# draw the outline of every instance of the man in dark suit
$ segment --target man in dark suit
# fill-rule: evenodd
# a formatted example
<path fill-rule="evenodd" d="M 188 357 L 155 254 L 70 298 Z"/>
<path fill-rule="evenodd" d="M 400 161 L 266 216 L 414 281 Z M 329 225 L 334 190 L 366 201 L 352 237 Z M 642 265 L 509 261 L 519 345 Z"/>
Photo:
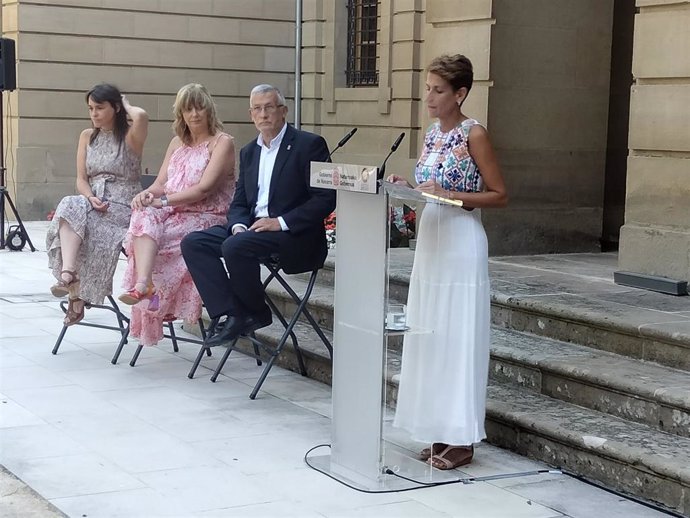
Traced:
<path fill-rule="evenodd" d="M 323 219 L 335 209 L 335 191 L 310 187 L 310 161 L 328 161 L 329 152 L 325 140 L 320 136 L 296 129 L 286 123 L 287 109 L 284 98 L 278 89 L 270 85 L 257 85 L 250 94 L 250 115 L 260 135 L 240 150 L 240 169 L 234 197 L 228 212 L 228 224 L 190 233 L 180 243 L 184 259 L 214 324 L 212 332 L 205 343 L 209 346 L 219 345 L 272 323 L 271 312 L 265 302 L 260 273 L 260 260 L 278 254 L 284 272 L 293 273 L 310 270 L 326 261 L 327 248 Z"/>

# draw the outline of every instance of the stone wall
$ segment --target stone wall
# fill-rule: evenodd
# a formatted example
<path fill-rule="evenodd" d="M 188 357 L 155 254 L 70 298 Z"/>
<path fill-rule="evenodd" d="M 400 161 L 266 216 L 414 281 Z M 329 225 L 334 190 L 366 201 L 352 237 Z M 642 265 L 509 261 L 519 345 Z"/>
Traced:
<path fill-rule="evenodd" d="M 323 20 L 322 31 L 313 31 L 321 38 L 312 78 L 305 80 L 305 96 L 314 97 L 308 112 L 321 132 L 333 143 L 353 125 L 361 128 L 337 160 L 378 165 L 399 132 L 407 132 L 406 140 L 390 161 L 387 170 L 411 177 L 429 119 L 423 102 L 426 64 L 438 54 L 462 52 L 474 62 L 475 82 L 464 111 L 489 127 L 509 188 L 511 201 L 509 209 L 483 211 L 492 254 L 517 254 L 598 250 L 601 233 L 608 110 L 613 0 L 466 0 L 401 0 L 380 3 L 380 86 L 369 88 L 343 88 L 345 32 L 343 27 L 346 10 L 326 5 L 314 14 L 314 20 Z"/>
<path fill-rule="evenodd" d="M 618 264 L 622 270 L 686 280 L 690 279 L 690 144 L 690 19 L 690 0 L 636 0 L 640 13 L 636 16 L 633 62 L 634 85 L 632 89 L 625 223 L 621 230 L 621 244 Z"/>
<path fill-rule="evenodd" d="M 493 250 L 506 254 L 598 251 L 601 234 L 606 153 L 613 10 L 613 0 L 520 0 L 493 0 L 493 15 L 495 22 L 492 32 L 490 60 L 491 87 L 489 91 L 488 124 L 509 188 L 511 199 L 509 207 L 501 211 L 486 211 L 485 224 L 501 242 Z"/>
<path fill-rule="evenodd" d="M 3 0 L 3 34 L 17 41 L 17 91 L 9 95 L 11 110 L 10 152 L 8 156 L 9 184 L 23 219 L 42 219 L 61 197 L 74 192 L 76 145 L 80 131 L 90 124 L 83 94 L 97 82 L 112 82 L 119 86 L 132 102 L 145 108 L 152 120 L 142 165 L 156 174 L 171 136 L 171 107 L 178 88 L 189 82 L 199 82 L 207 86 L 217 103 L 226 130 L 236 137 L 238 149 L 256 134 L 248 113 L 248 93 L 259 82 L 275 83 L 291 98 L 294 94 L 294 2 L 278 0 L 52 0 L 49 4 L 41 0 Z"/>

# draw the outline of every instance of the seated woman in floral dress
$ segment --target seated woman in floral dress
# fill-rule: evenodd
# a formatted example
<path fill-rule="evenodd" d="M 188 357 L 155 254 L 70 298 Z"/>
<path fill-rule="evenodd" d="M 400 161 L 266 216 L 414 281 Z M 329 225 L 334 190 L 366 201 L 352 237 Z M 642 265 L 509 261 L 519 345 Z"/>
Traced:
<path fill-rule="evenodd" d="M 108 84 L 98 84 L 85 95 L 93 127 L 83 130 L 78 142 L 76 190 L 78 194 L 64 197 L 58 205 L 46 237 L 49 264 L 57 281 L 50 289 L 55 297 L 70 296 L 64 323 L 67 327 L 83 320 L 85 305 L 90 304 L 102 304 L 105 297 L 112 294 L 112 280 L 131 215 L 131 197 L 140 190 L 141 158 L 148 127 L 148 116 L 143 109 L 131 105 L 115 86 Z"/>
<path fill-rule="evenodd" d="M 233 138 L 222 130 L 212 98 L 202 85 L 192 83 L 179 89 L 173 108 L 175 137 L 171 141 L 156 179 L 150 187 L 136 195 L 132 201 L 132 217 L 125 241 L 128 263 L 123 285 L 128 291 L 119 297 L 122 302 L 133 305 L 130 333 L 144 345 L 155 345 L 163 336 L 162 323 L 178 318 L 191 322 L 198 320 L 201 314 L 201 300 L 184 262 L 180 249 L 180 240 L 190 232 L 225 223 L 227 210 L 234 191 L 235 148 Z"/>

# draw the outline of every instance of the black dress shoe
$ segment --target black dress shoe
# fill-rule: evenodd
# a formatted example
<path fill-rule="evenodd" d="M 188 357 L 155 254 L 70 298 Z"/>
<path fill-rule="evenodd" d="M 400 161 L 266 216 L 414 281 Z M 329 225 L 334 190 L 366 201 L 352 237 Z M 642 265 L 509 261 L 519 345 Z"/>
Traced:
<path fill-rule="evenodd" d="M 265 313 L 247 316 L 245 319 L 245 326 L 242 330 L 242 334 L 248 334 L 261 328 L 271 325 L 272 321 L 272 316 L 270 312 Z"/>
<path fill-rule="evenodd" d="M 241 317 L 235 317 L 231 316 L 227 318 L 223 324 L 218 324 L 215 329 L 215 332 L 205 340 L 204 344 L 208 347 L 215 347 L 234 340 L 239 337 L 243 329 L 245 321 L 245 318 Z"/>

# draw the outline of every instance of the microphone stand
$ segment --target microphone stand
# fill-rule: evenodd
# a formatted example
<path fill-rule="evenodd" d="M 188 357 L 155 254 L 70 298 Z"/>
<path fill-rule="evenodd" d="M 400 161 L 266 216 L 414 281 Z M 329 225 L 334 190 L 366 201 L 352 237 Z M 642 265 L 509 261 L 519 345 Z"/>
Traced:
<path fill-rule="evenodd" d="M 355 127 L 339 141 L 335 148 L 331 151 L 328 157 L 328 160 L 330 160 L 331 156 L 339 149 L 345 145 L 353 135 L 357 132 L 358 128 Z"/>
<path fill-rule="evenodd" d="M 402 132 L 398 137 L 391 147 L 391 148 L 388 154 L 385 158 L 382 164 L 379 169 L 377 176 L 378 186 L 380 187 L 384 178 L 385 170 L 387 161 L 389 158 L 397 149 L 405 136 L 405 132 Z"/>
<path fill-rule="evenodd" d="M 13 250 L 21 250 L 27 241 L 32 251 L 37 251 L 30 239 L 26 229 L 6 187 L 5 180 L 6 172 L 4 150 L 3 105 L 3 90 L 0 90 L 0 249 L 4 249 L 7 247 Z M 18 224 L 19 229 L 8 232 L 6 241 L 4 228 L 6 219 L 5 208 L 6 201 L 8 203 L 13 213 Z M 12 243 L 12 239 L 17 235 L 21 241 L 21 246 L 15 247 Z"/>

